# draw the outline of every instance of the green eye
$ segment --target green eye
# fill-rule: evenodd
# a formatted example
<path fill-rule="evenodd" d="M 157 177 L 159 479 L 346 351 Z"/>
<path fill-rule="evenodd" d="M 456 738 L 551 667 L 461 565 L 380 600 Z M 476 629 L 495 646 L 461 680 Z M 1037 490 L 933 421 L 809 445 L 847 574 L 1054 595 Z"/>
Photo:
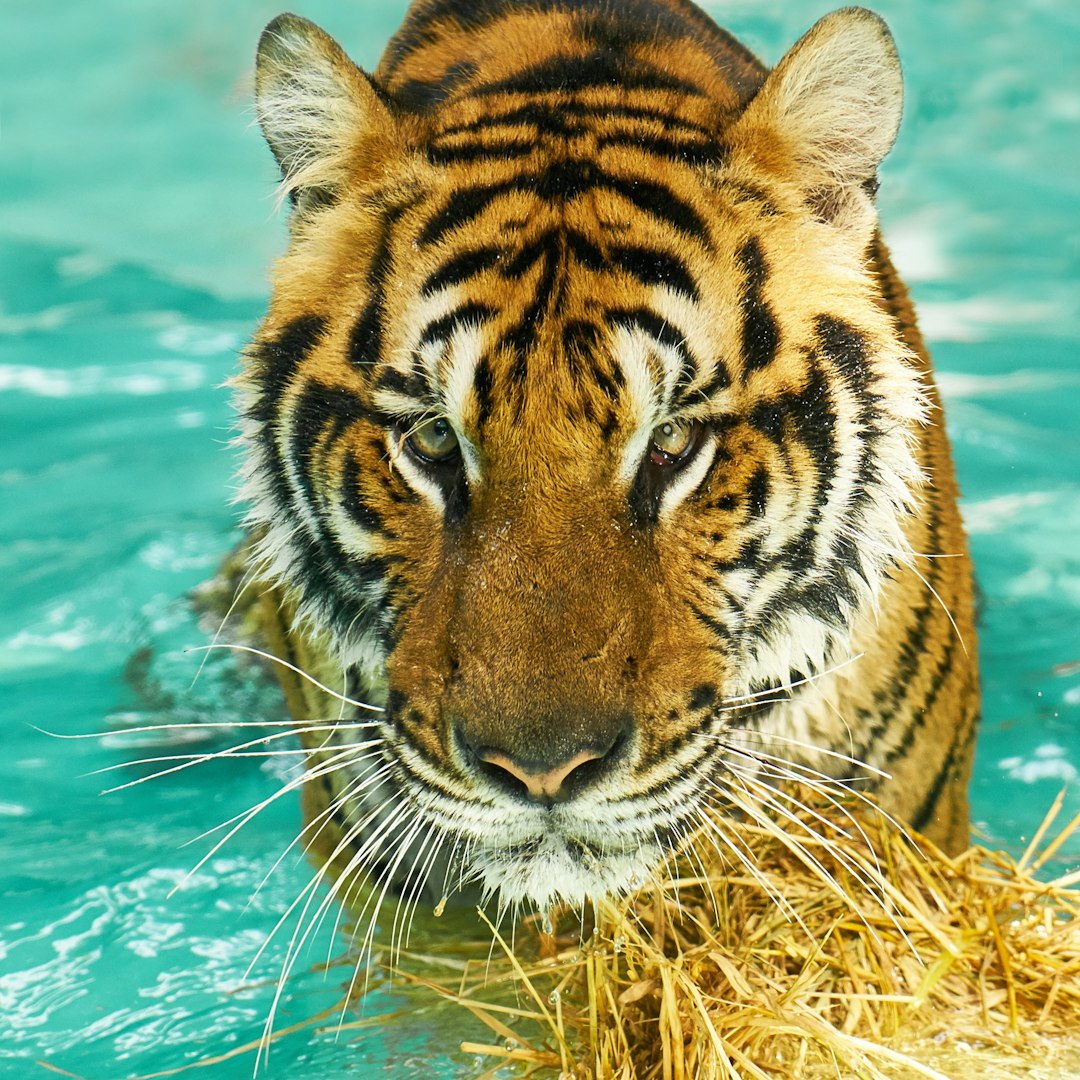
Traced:
<path fill-rule="evenodd" d="M 654 463 L 661 465 L 670 464 L 687 453 L 695 441 L 697 425 L 691 422 L 678 420 L 669 420 L 657 426 L 652 433 L 651 457 Z"/>
<path fill-rule="evenodd" d="M 442 417 L 436 417 L 425 421 L 412 428 L 407 437 L 407 444 L 414 454 L 424 460 L 431 462 L 444 462 L 455 456 L 459 450 L 458 439 L 449 421 Z"/>

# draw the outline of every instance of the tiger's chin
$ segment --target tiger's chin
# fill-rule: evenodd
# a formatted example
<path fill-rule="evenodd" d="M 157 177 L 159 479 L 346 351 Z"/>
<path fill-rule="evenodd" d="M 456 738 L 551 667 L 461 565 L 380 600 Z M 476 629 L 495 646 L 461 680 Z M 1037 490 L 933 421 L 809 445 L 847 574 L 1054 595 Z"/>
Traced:
<path fill-rule="evenodd" d="M 642 883 L 662 860 L 662 852 L 655 842 L 641 843 L 614 850 L 599 850 L 580 841 L 555 832 L 548 832 L 529 843 L 500 848 L 494 847 L 474 852 L 473 872 L 485 895 L 497 898 L 500 906 L 513 908 L 532 907 L 544 914 L 557 905 L 568 905 L 575 909 L 583 908 L 588 902 L 625 894 Z"/>

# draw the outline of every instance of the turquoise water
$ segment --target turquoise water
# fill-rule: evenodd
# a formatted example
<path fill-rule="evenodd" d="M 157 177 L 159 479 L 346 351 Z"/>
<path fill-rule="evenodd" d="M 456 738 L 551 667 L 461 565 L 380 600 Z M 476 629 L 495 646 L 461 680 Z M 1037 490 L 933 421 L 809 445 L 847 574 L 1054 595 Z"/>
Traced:
<path fill-rule="evenodd" d="M 57 740 L 132 724 L 195 719 L 213 723 L 280 717 L 280 705 L 251 675 L 217 661 L 193 684 L 202 637 L 184 599 L 234 540 L 226 380 L 265 300 L 265 267 L 284 240 L 272 210 L 273 163 L 250 124 L 246 68 L 261 25 L 280 10 L 275 2 L 193 0 L 183 5 L 62 2 L 8 5 L 0 38 L 0 659 L 0 1078 L 51 1077 L 42 1062 L 90 1080 L 136 1077 L 225 1053 L 259 1037 L 291 930 L 275 935 L 249 976 L 247 967 L 310 873 L 290 855 L 266 879 L 299 817 L 293 797 L 280 798 L 188 878 L 209 843 L 199 835 L 282 789 L 289 759 L 218 762 L 103 796 L 102 789 L 151 771 L 94 775 L 134 758 L 179 752 L 162 738 Z M 975 819 L 993 844 L 1020 846 L 1064 785 L 1069 813 L 1080 809 L 1080 272 L 1080 84 L 1065 82 L 1080 35 L 1073 3 L 892 3 L 879 4 L 898 38 L 911 89 L 904 131 L 883 178 L 881 209 L 899 263 L 914 291 L 941 372 L 984 602 L 982 649 L 987 705 L 973 793 Z M 475 1062 L 445 1049 L 483 1031 L 438 1026 L 409 999 L 407 1016 L 376 1034 L 303 1031 L 274 1045 L 267 1075 L 295 1080 L 388 1073 L 396 1077 L 469 1075 Z M 756 1 L 710 8 L 770 61 L 826 8 L 803 0 L 778 5 Z M 301 5 L 370 66 L 404 9 L 400 3 L 320 3 Z M 335 1001 L 343 975 L 313 970 L 339 947 L 329 925 L 287 984 L 278 1022 L 300 1021 Z M 249 1077 L 255 1058 L 244 1053 L 193 1075 Z M 380 989 L 368 998 L 369 1014 L 403 1005 Z M 237 733 L 205 727 L 207 750 L 226 745 Z"/>

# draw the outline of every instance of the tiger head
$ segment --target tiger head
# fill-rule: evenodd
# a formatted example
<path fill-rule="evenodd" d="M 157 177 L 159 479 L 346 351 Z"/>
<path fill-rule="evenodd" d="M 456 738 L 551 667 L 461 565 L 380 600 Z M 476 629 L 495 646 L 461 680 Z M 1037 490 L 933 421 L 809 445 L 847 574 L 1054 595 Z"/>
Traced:
<path fill-rule="evenodd" d="M 295 15 L 277 18 L 262 36 L 257 67 L 257 111 L 292 202 L 290 247 L 275 270 L 272 301 L 240 377 L 249 518 L 266 575 L 294 596 L 300 627 L 329 635 L 342 668 L 383 703 L 376 754 L 335 755 L 350 829 L 382 829 L 370 861 L 425 844 L 425 857 L 510 902 L 548 903 L 618 892 L 651 870 L 721 792 L 727 767 L 761 712 L 753 702 L 850 655 L 853 627 L 871 618 L 884 580 L 908 551 L 904 526 L 921 480 L 912 447 L 923 409 L 919 380 L 883 302 L 872 264 L 875 172 L 898 130 L 902 94 L 898 60 L 884 23 L 861 8 L 827 15 L 769 72 L 689 5 L 635 0 L 620 20 L 607 5 L 479 4 L 471 17 L 417 4 L 373 76 L 363 73 L 323 31 Z"/>

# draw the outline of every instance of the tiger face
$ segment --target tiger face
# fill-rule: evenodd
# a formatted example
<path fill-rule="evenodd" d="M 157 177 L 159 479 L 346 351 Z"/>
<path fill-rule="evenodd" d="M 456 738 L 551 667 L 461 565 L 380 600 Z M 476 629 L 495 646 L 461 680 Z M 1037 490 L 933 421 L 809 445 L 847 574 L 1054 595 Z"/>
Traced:
<path fill-rule="evenodd" d="M 864 9 L 824 17 L 768 75 L 738 44 L 682 0 L 627 0 L 626 5 L 419 1 L 370 77 L 320 29 L 292 15 L 274 20 L 259 43 L 258 113 L 293 204 L 290 247 L 275 271 L 273 299 L 240 378 L 249 522 L 264 575 L 294 598 L 297 634 L 325 634 L 352 687 L 382 703 L 373 747 L 346 724 L 334 733 L 327 807 L 359 864 L 383 865 L 388 876 L 442 871 L 513 903 L 547 904 L 618 892 L 648 873 L 726 791 L 751 791 L 767 761 L 836 776 L 885 753 L 891 711 L 873 700 L 881 682 L 847 670 L 855 655 L 883 655 L 912 608 L 903 575 L 926 522 L 925 376 L 888 293 L 872 198 L 877 168 L 898 130 L 902 95 L 898 60 L 885 24 Z M 928 751 L 941 771 L 949 743 Z"/>

